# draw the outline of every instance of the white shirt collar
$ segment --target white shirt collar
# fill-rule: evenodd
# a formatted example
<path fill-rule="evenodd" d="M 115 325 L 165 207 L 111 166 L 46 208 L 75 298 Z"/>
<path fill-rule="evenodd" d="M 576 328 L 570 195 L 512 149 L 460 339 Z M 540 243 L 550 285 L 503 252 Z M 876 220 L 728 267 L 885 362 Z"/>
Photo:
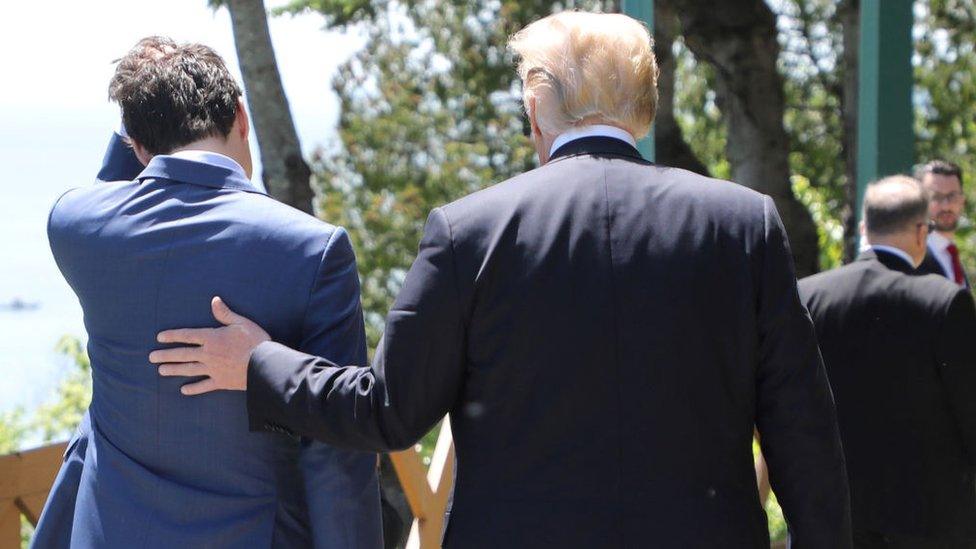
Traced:
<path fill-rule="evenodd" d="M 933 232 L 928 235 L 927 242 L 928 247 L 936 260 L 941 267 L 947 278 L 954 281 L 954 271 L 952 258 L 947 249 L 950 244 L 953 244 L 952 240 L 937 232 Z"/>
<path fill-rule="evenodd" d="M 883 245 L 872 245 L 871 248 L 875 250 L 889 253 L 898 256 L 909 264 L 912 269 L 916 269 L 917 266 L 909 254 L 905 251 L 895 247 Z"/>
<path fill-rule="evenodd" d="M 600 124 L 577 127 L 560 134 L 554 141 L 550 149 L 550 157 L 561 147 L 571 141 L 587 137 L 609 137 L 624 141 L 632 146 L 636 147 L 636 140 L 630 133 L 623 129 L 608 125 L 601 125 Z"/>
<path fill-rule="evenodd" d="M 939 232 L 931 232 L 928 236 L 928 245 L 940 251 L 944 250 L 953 242 L 947 238 Z"/>
<path fill-rule="evenodd" d="M 165 156 L 204 163 L 210 165 L 228 169 L 235 172 L 242 178 L 246 180 L 248 179 L 242 166 L 230 157 L 212 151 L 196 150 L 181 150 Z"/>

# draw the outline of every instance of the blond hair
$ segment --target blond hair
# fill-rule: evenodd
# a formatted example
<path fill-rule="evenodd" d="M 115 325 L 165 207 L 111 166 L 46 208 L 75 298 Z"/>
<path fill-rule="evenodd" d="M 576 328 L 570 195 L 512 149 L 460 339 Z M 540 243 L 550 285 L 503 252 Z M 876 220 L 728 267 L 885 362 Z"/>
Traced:
<path fill-rule="evenodd" d="M 608 123 L 625 129 L 638 138 L 647 134 L 656 112 L 658 70 L 653 51 L 653 41 L 645 25 L 625 15 L 570 11 L 549 16 L 531 24 L 515 34 L 509 41 L 509 47 L 519 58 L 518 73 L 523 83 L 523 101 L 528 109 L 531 97 L 536 99 L 536 116 L 541 130 L 548 135 L 558 135 L 575 126 L 593 123 Z"/>

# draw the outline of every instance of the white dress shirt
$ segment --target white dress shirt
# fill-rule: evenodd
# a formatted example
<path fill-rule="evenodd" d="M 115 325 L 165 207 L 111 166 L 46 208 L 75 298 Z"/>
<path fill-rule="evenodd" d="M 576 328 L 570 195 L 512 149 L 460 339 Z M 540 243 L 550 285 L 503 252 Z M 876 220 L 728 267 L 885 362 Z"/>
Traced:
<path fill-rule="evenodd" d="M 183 150 L 167 155 L 159 155 L 200 162 L 219 167 L 230 169 L 244 179 L 249 179 L 246 175 L 242 166 L 230 157 L 215 152 L 200 150 Z M 116 133 L 126 139 L 128 135 L 123 122 L 121 122 Z"/>
<path fill-rule="evenodd" d="M 928 235 L 927 241 L 927 245 L 942 268 L 947 278 L 951 281 L 955 280 L 952 258 L 946 248 L 954 242 L 937 232 L 933 232 Z"/>
<path fill-rule="evenodd" d="M 550 151 L 550 157 L 562 146 L 571 141 L 587 137 L 609 137 L 624 141 L 632 146 L 636 147 L 637 143 L 633 135 L 623 129 L 607 125 L 588 125 L 571 129 L 557 136 L 552 145 Z"/>
<path fill-rule="evenodd" d="M 204 163 L 210 165 L 227 169 L 233 171 L 242 178 L 246 180 L 248 179 L 242 166 L 230 157 L 215 152 L 200 150 L 181 150 L 168 155 L 159 155 Z"/>
<path fill-rule="evenodd" d="M 904 260 L 912 269 L 916 269 L 917 266 L 909 254 L 903 250 L 895 247 L 883 245 L 871 245 L 871 249 L 878 251 L 886 252 L 897 256 Z"/>

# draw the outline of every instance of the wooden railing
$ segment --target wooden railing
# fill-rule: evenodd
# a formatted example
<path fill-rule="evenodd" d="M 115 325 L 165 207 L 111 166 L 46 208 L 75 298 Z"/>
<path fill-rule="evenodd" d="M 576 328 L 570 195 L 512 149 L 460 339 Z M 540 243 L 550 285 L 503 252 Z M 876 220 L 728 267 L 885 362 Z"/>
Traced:
<path fill-rule="evenodd" d="M 428 549 L 440 547 L 444 516 L 454 480 L 454 447 L 449 421 L 444 419 L 441 428 L 429 468 L 425 469 L 419 453 L 413 450 L 397 452 L 390 455 L 406 498 L 415 517 L 407 542 L 407 549 Z"/>
<path fill-rule="evenodd" d="M 440 547 L 444 515 L 454 479 L 454 450 L 449 421 L 444 420 L 429 468 L 424 466 L 420 453 L 412 449 L 394 453 L 390 456 L 410 507 L 415 517 L 408 539 L 407 549 L 431 549 Z M 36 525 L 52 484 L 62 463 L 65 442 L 0 457 L 0 549 L 20 548 L 22 515 L 32 524 Z M 756 467 L 761 502 L 765 503 L 769 493 L 769 484 L 761 454 Z M 774 544 L 773 548 L 784 547 L 784 544 Z"/>
<path fill-rule="evenodd" d="M 0 549 L 12 549 L 21 547 L 21 514 L 32 524 L 36 525 L 50 489 L 62 463 L 66 444 L 60 443 L 0 457 Z"/>

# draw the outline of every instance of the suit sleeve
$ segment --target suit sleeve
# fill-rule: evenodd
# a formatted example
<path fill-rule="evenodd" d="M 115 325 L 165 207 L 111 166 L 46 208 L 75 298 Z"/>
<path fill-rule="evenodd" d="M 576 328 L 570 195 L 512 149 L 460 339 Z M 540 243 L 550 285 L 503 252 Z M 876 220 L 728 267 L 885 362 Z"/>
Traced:
<path fill-rule="evenodd" d="M 119 181 L 130 181 L 136 178 L 145 168 L 137 158 L 131 146 L 117 133 L 113 133 L 104 156 L 101 168 L 97 175 L 97 179 L 102 182 Z"/>
<path fill-rule="evenodd" d="M 435 208 L 429 217 L 417 257 L 407 275 L 399 295 L 387 318 L 386 329 L 371 367 L 338 365 L 321 357 L 298 352 L 275 343 L 260 344 L 252 354 L 248 374 L 247 402 L 252 430 L 283 426 L 303 435 L 340 446 L 362 450 L 385 451 L 410 447 L 437 423 L 455 403 L 462 381 L 465 332 L 454 264 L 454 253 L 449 224 L 444 213 Z"/>
<path fill-rule="evenodd" d="M 799 300 L 790 250 L 783 225 L 770 198 L 764 197 L 765 236 L 758 293 L 759 349 L 756 420 L 763 452 L 769 468 L 771 485 L 781 503 L 794 546 L 817 548 L 846 548 L 852 545 L 848 483 L 834 405 L 811 319 Z"/>
<path fill-rule="evenodd" d="M 339 365 L 366 364 L 366 345 L 363 316 L 360 300 L 360 288 L 355 255 L 345 229 L 338 228 L 331 236 L 324 250 L 318 272 L 310 292 L 304 321 L 300 350 L 323 357 Z"/>
<path fill-rule="evenodd" d="M 966 290 L 958 290 L 946 313 L 936 348 L 936 358 L 943 385 L 948 397 L 949 405 L 971 463 L 976 464 L 976 386 L 976 349 L 971 342 L 976 330 L 976 308 L 971 294 Z"/>
<path fill-rule="evenodd" d="M 299 461 L 314 547 L 382 547 L 376 454 L 336 448 L 321 442 L 306 440 L 302 444 Z M 366 347 L 359 281 L 354 252 L 345 229 L 340 228 L 333 232 L 323 252 L 318 272 L 310 291 L 299 349 L 341 365 L 366 364 Z"/>

